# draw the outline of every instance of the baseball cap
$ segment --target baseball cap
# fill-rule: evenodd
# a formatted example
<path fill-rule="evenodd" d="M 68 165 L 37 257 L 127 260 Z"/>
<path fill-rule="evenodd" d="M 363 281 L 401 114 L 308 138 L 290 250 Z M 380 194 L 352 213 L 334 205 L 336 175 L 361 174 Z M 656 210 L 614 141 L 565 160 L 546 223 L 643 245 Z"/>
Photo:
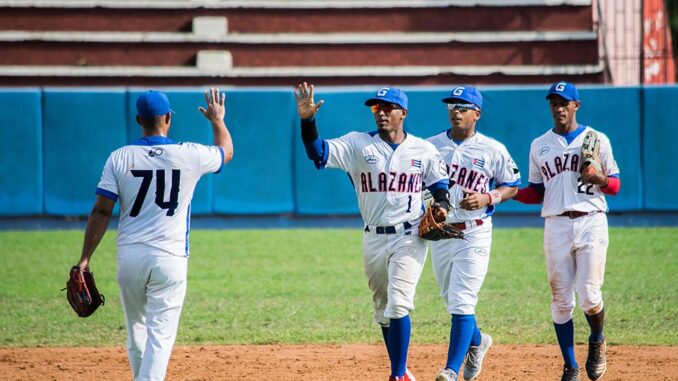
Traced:
<path fill-rule="evenodd" d="M 393 88 L 385 87 L 378 90 L 373 97 L 365 101 L 365 106 L 371 106 L 378 103 L 383 102 L 393 103 L 398 105 L 404 109 L 408 109 L 408 99 L 406 94 L 402 90 L 398 88 Z"/>
<path fill-rule="evenodd" d="M 137 115 L 141 117 L 150 117 L 164 115 L 170 112 L 174 114 L 174 112 L 170 107 L 168 97 L 163 93 L 152 89 L 141 94 L 136 101 Z"/>
<path fill-rule="evenodd" d="M 558 95 L 565 99 L 569 101 L 579 101 L 579 95 L 577 90 L 574 84 L 565 81 L 561 81 L 553 84 L 550 88 L 546 97 L 546 99 L 550 99 L 551 95 Z"/>
<path fill-rule="evenodd" d="M 441 100 L 446 103 L 457 103 L 460 101 L 475 104 L 478 108 L 482 109 L 483 105 L 483 99 L 481 94 L 479 90 L 473 86 L 458 86 L 453 88 L 449 96 Z"/>

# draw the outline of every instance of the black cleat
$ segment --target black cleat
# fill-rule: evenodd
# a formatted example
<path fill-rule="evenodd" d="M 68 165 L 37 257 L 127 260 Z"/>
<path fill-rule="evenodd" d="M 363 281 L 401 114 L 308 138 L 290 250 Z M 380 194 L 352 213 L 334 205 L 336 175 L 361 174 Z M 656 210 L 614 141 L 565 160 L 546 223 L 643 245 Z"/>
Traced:
<path fill-rule="evenodd" d="M 563 371 L 562 378 L 561 376 L 561 381 L 581 381 L 581 379 L 579 375 L 579 368 L 575 368 L 571 366 L 565 365 Z"/>
<path fill-rule="evenodd" d="M 603 377 L 606 372 L 607 368 L 606 361 L 606 344 L 604 340 L 600 342 L 589 342 L 589 348 L 588 355 L 586 363 L 586 371 L 589 378 L 590 379 L 595 381 Z"/>

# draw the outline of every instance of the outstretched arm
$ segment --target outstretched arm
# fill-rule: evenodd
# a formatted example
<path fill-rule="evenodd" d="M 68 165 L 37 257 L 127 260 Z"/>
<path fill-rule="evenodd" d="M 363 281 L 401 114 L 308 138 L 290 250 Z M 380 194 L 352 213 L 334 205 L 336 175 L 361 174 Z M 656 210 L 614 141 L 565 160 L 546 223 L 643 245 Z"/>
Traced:
<path fill-rule="evenodd" d="M 83 271 L 89 268 L 90 259 L 105 233 L 107 229 L 115 202 L 110 198 L 98 194 L 95 203 L 89 216 L 84 238 L 81 256 L 78 266 Z"/>
<path fill-rule="evenodd" d="M 210 88 L 209 91 L 205 91 L 204 95 L 207 103 L 207 108 L 199 107 L 199 111 L 210 121 L 213 133 L 214 144 L 221 147 L 224 154 L 224 164 L 228 163 L 233 158 L 233 145 L 231 136 L 224 122 L 225 112 L 225 93 L 220 94 L 218 88 Z"/>

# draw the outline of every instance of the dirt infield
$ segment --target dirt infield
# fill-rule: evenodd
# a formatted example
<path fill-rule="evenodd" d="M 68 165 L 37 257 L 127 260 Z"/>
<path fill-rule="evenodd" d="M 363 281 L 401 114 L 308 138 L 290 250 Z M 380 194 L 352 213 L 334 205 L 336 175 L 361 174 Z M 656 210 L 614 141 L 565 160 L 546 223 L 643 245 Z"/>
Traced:
<path fill-rule="evenodd" d="M 295 380 L 387 380 L 389 368 L 385 350 L 382 345 L 248 345 L 244 346 L 178 346 L 174 350 L 167 377 L 168 381 L 252 380 L 272 379 L 290 381 Z M 123 347 L 105 348 L 0 348 L 0 380 L 94 380 L 99 381 L 132 379 Z M 559 380 L 561 363 L 558 347 L 554 345 L 534 346 L 494 345 L 488 354 L 479 380 Z M 609 346 L 608 351 L 608 372 L 602 380 L 678 380 L 678 347 L 640 346 Z M 420 381 L 433 380 L 438 369 L 444 361 L 445 345 L 413 345 L 410 352 L 410 368 Z M 583 367 L 587 348 L 579 345 L 576 349 L 578 360 Z"/>

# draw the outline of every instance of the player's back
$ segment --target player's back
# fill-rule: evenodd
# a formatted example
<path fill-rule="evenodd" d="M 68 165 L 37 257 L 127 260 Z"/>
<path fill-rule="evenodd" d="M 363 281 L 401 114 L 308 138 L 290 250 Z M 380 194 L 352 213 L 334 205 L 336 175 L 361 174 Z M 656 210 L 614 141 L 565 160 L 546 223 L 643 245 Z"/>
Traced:
<path fill-rule="evenodd" d="M 149 145 L 129 145 L 112 152 L 106 164 L 99 187 L 119 196 L 120 204 L 120 217 L 117 245 L 142 244 L 150 246 L 173 255 L 188 255 L 188 235 L 190 228 L 190 205 L 195 187 L 202 174 L 209 172 L 218 172 L 223 164 L 223 155 L 218 147 L 210 147 L 193 143 L 184 143 L 176 144 L 165 138 L 137 141 L 143 143 L 161 143 Z"/>

